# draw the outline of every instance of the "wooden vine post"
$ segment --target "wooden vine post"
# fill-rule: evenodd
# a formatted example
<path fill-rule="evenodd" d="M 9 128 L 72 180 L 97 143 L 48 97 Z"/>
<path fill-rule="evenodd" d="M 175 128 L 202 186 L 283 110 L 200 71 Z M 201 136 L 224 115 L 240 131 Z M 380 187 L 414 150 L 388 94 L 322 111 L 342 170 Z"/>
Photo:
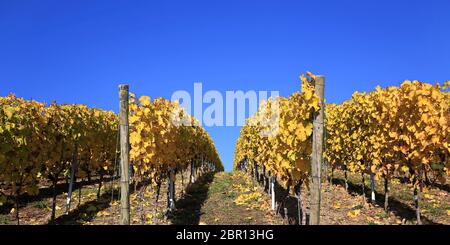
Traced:
<path fill-rule="evenodd" d="M 75 173 L 77 169 L 78 161 L 78 156 L 77 158 L 78 152 L 78 145 L 75 145 L 75 152 L 74 150 L 71 166 L 70 181 L 69 186 L 68 195 L 66 203 L 66 212 L 64 213 L 68 214 L 70 210 L 71 203 L 72 197 L 73 187 L 75 179 Z"/>
<path fill-rule="evenodd" d="M 314 225 L 320 225 L 320 212 L 321 190 L 321 169 L 323 160 L 324 132 L 324 109 L 325 105 L 324 100 L 324 76 L 316 76 L 315 81 L 315 94 L 319 97 L 320 101 L 320 110 L 315 113 L 313 121 L 313 140 L 312 145 L 311 168 L 311 184 L 310 207 L 310 215 L 309 224 Z"/>
<path fill-rule="evenodd" d="M 175 207 L 175 171 L 173 168 L 169 170 L 168 177 L 168 181 L 167 188 L 168 186 L 167 197 L 167 202 L 168 214 L 170 214 L 174 211 Z"/>
<path fill-rule="evenodd" d="M 275 188 L 276 178 L 275 176 L 271 176 L 270 181 L 271 200 L 271 206 L 272 210 L 276 210 L 277 208 L 276 201 L 276 197 Z"/>
<path fill-rule="evenodd" d="M 120 225 L 130 225 L 130 207 L 129 184 L 129 130 L 128 111 L 129 89 L 128 85 L 119 85 L 120 111 L 119 110 L 120 140 L 120 167 L 121 171 L 120 190 L 121 195 L 120 196 Z"/>
<path fill-rule="evenodd" d="M 373 205 L 376 201 L 375 190 L 375 175 L 371 170 L 370 174 L 370 178 L 371 194 L 371 203 L 373 203 Z"/>

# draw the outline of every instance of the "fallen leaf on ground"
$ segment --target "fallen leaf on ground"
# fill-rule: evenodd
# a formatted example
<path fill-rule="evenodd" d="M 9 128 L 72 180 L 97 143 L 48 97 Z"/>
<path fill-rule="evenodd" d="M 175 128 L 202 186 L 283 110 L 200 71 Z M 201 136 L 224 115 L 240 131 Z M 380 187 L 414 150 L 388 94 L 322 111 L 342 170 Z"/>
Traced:
<path fill-rule="evenodd" d="M 429 194 L 424 194 L 424 197 L 427 199 L 433 199 L 433 196 Z"/>
<path fill-rule="evenodd" d="M 361 212 L 362 211 L 358 209 L 358 210 L 349 211 L 347 214 L 347 216 L 351 218 L 355 218 L 359 216 Z"/>

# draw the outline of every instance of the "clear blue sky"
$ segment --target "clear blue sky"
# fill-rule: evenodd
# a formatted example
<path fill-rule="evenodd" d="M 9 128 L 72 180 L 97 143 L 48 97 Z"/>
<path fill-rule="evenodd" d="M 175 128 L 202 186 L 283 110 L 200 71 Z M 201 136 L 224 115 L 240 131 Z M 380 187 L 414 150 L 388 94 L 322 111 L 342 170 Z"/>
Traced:
<path fill-rule="evenodd" d="M 26 1 L 0 0 L 0 95 L 4 96 L 11 92 L 28 99 L 51 102 L 84 103 L 88 105 L 118 111 L 117 84 L 129 83 L 132 91 L 141 95 L 170 97 L 173 92 L 180 89 L 192 91 L 194 82 L 203 82 L 203 90 L 279 90 L 282 95 L 288 95 L 299 88 L 298 75 L 305 70 L 326 75 L 326 98 L 328 102 L 340 102 L 349 98 L 354 91 L 369 91 L 378 84 L 382 86 L 396 85 L 405 79 L 418 79 L 430 82 L 441 82 L 450 78 L 450 0 L 416 1 L 412 0 L 392 1 L 155 1 Z M 231 170 L 235 142 L 239 133 L 239 127 L 215 127 L 207 128 L 215 141 L 227 170 Z"/>

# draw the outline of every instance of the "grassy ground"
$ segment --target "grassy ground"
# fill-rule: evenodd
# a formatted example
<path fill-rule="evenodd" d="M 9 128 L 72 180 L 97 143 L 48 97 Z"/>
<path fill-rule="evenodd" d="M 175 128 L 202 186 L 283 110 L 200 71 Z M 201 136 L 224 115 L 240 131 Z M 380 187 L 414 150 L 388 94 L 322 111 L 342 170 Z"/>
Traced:
<path fill-rule="evenodd" d="M 262 194 L 262 189 L 256 186 L 249 177 L 241 173 L 218 173 L 216 174 L 206 174 L 202 176 L 193 184 L 189 184 L 186 173 L 183 182 L 180 174 L 176 179 L 176 211 L 166 216 L 167 197 L 166 193 L 167 183 L 162 184 L 158 202 L 156 202 L 156 188 L 148 186 L 132 188 L 130 197 L 131 207 L 131 224 L 138 224 L 231 224 L 283 224 L 283 219 L 270 211 L 268 195 Z M 111 186 L 109 182 L 105 182 L 101 190 L 101 196 L 97 198 L 98 183 L 84 184 L 81 190 L 81 198 L 79 198 L 79 188 L 74 189 L 70 212 L 65 215 L 65 206 L 67 195 L 65 184 L 59 183 L 62 187 L 58 191 L 55 224 L 77 225 L 114 224 L 119 223 L 119 205 L 117 187 L 117 182 L 114 187 L 114 195 L 112 200 Z M 48 224 L 50 220 L 52 198 L 50 194 L 42 194 L 51 191 L 43 188 L 40 195 L 29 200 L 23 200 L 19 211 L 21 224 Z M 13 207 L 2 207 L 0 215 L 0 224 L 16 224 L 15 214 L 9 210 Z M 142 189 L 143 199 L 141 209 L 140 208 L 139 193 Z"/>
<path fill-rule="evenodd" d="M 71 209 L 66 215 L 67 187 L 64 182 L 58 184 L 58 193 L 56 201 L 56 224 L 84 225 L 95 224 L 119 224 L 119 219 L 118 183 L 116 179 L 113 189 L 111 193 L 111 182 L 107 181 L 103 182 L 100 195 L 97 199 L 98 181 L 93 181 L 93 183 L 84 183 L 81 189 L 76 185 L 72 196 Z M 155 188 L 148 187 L 143 189 L 143 207 L 144 219 L 142 219 L 139 210 L 139 191 L 141 187 L 137 185 L 136 192 L 134 186 L 131 186 L 130 191 L 131 215 L 130 219 L 132 224 L 169 224 L 170 222 L 165 217 L 165 207 L 167 206 L 166 183 L 162 183 L 158 204 L 156 203 L 155 192 Z M 22 198 L 19 210 L 20 224 L 49 224 L 51 215 L 52 199 L 52 188 L 42 187 L 38 196 Z M 12 205 L 4 205 L 0 210 L 0 224 L 16 224 L 15 211 Z M 183 193 L 182 189 L 188 185 L 188 180 L 186 172 L 182 186 L 182 179 L 179 174 L 176 179 L 176 193 L 177 199 L 181 198 Z"/>
<path fill-rule="evenodd" d="M 270 209 L 270 200 L 268 195 L 264 194 L 262 188 L 257 186 L 248 176 L 237 172 L 231 173 L 217 173 L 210 186 L 207 199 L 201 209 L 200 224 L 283 224 L 283 220 L 280 216 L 276 216 Z"/>
<path fill-rule="evenodd" d="M 421 209 L 421 217 L 424 224 L 450 224 L 450 196 L 448 183 L 444 185 L 438 185 L 434 187 L 425 187 L 422 195 L 422 199 L 420 203 Z M 401 183 L 399 179 L 394 179 L 389 184 L 389 212 L 386 216 L 392 217 L 395 216 L 396 218 L 395 222 L 387 222 L 390 223 L 400 223 L 415 224 L 416 222 L 415 211 L 413 199 L 413 186 L 407 183 Z M 362 201 L 362 179 L 360 175 L 352 174 L 348 174 L 349 185 L 348 192 L 354 196 L 359 196 Z M 384 185 L 383 180 L 375 181 L 376 204 L 370 205 L 379 208 L 384 207 Z M 334 182 L 336 186 L 344 187 L 344 176 L 342 171 L 338 171 L 334 174 L 335 178 Z M 370 180 L 366 175 L 365 182 L 366 199 L 370 198 Z"/>
<path fill-rule="evenodd" d="M 159 199 L 156 203 L 156 188 L 152 185 L 131 186 L 131 224 L 188 224 L 192 225 L 237 224 L 298 224 L 298 211 L 297 200 L 292 194 L 285 196 L 286 191 L 279 187 L 277 189 L 278 214 L 270 208 L 270 197 L 263 188 L 243 172 L 204 174 L 195 183 L 189 184 L 187 172 L 183 178 L 178 174 L 176 180 L 176 211 L 166 216 L 167 197 L 166 193 L 167 187 L 166 183 L 162 184 Z M 333 183 L 324 183 L 322 190 L 321 224 L 416 224 L 412 193 L 412 186 L 394 179 L 390 184 L 389 212 L 384 212 L 384 187 L 381 180 L 376 182 L 376 203 L 372 204 L 363 201 L 361 176 L 349 174 L 348 190 L 345 189 L 343 172 L 335 171 Z M 99 224 L 117 224 L 119 220 L 118 184 L 113 187 L 114 193 L 112 200 L 111 186 L 109 181 L 103 182 L 100 197 L 97 197 L 98 179 L 83 185 L 81 189 L 77 185 L 74 191 L 70 212 L 65 215 L 65 205 L 67 197 L 67 187 L 64 182 L 58 184 L 57 194 L 56 224 L 76 224 L 80 225 Z M 421 204 L 423 224 L 450 224 L 450 195 L 448 185 L 425 188 Z M 21 224 L 48 224 L 51 212 L 52 189 L 43 187 L 37 197 L 22 197 L 19 211 Z M 10 205 L 0 206 L 0 224 L 16 224 L 14 209 Z M 301 188 L 305 215 L 302 223 L 307 222 L 309 210 L 309 192 L 305 185 Z M 366 177 L 365 190 L 366 201 L 370 196 L 369 181 Z M 139 201 L 139 193 L 142 193 L 142 202 Z"/>
<path fill-rule="evenodd" d="M 336 171 L 332 183 L 327 182 L 322 184 L 321 203 L 321 224 L 342 225 L 385 225 L 416 224 L 416 218 L 412 192 L 413 194 L 412 186 L 406 183 L 402 183 L 398 180 L 393 180 L 390 185 L 389 211 L 384 211 L 384 183 L 382 180 L 376 181 L 376 199 L 375 203 L 368 202 L 370 198 L 370 185 L 368 175 L 365 179 L 365 195 L 363 196 L 361 180 L 361 175 L 349 174 L 347 191 L 345 188 L 343 171 Z M 423 224 L 450 224 L 450 196 L 448 184 L 432 187 L 424 188 L 421 204 L 421 217 Z M 277 191 L 278 214 L 277 218 L 282 217 L 283 223 L 298 224 L 298 201 L 291 191 L 286 197 L 286 190 L 278 186 Z M 306 185 L 302 185 L 302 191 L 303 213 L 302 224 L 307 224 L 309 215 L 309 191 Z M 257 190 L 266 198 L 270 197 L 260 188 Z M 219 201 L 217 205 L 221 205 Z"/>
<path fill-rule="evenodd" d="M 51 216 L 53 191 L 52 187 L 47 187 L 41 186 L 39 195 L 35 196 L 22 195 L 20 199 L 19 212 L 20 224 L 48 224 Z M 73 190 L 71 206 L 72 211 L 77 210 L 80 208 L 86 207 L 97 200 L 98 180 L 94 180 L 90 182 L 83 181 L 83 186 L 76 184 Z M 67 192 L 67 188 L 65 183 L 62 181 L 58 183 L 56 190 L 57 194 L 56 205 L 56 221 L 63 217 L 66 211 Z M 0 207 L 0 224 L 17 224 L 16 214 L 17 210 L 11 202 L 10 202 Z M 105 194 L 102 194 L 98 200 L 102 200 Z M 106 189 L 103 185 L 102 192 L 104 193 Z"/>

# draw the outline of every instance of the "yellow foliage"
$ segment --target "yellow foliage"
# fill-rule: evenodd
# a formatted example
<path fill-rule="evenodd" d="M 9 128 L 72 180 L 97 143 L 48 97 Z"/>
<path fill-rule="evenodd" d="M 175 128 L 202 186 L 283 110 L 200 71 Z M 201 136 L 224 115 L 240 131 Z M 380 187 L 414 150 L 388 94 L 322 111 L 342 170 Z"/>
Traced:
<path fill-rule="evenodd" d="M 353 210 L 348 212 L 347 215 L 349 218 L 355 218 L 359 216 L 361 212 L 361 210 L 357 209 L 358 210 Z"/>
<path fill-rule="evenodd" d="M 262 196 L 262 194 L 258 192 L 251 192 L 253 193 L 246 194 L 242 194 L 237 197 L 234 201 L 235 204 L 238 205 L 249 205 L 254 202 L 258 202 Z"/>

